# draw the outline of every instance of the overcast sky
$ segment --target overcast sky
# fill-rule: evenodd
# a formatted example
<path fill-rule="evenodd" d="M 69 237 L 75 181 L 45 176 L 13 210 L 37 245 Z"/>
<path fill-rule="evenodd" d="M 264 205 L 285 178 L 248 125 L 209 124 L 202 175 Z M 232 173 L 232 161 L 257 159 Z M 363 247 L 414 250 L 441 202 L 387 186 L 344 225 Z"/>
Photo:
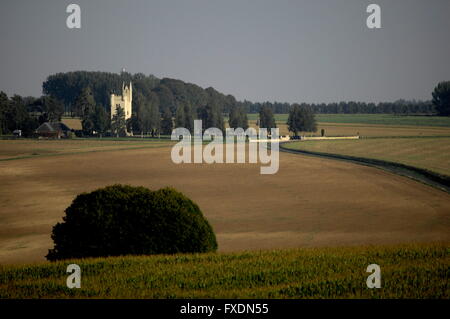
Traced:
<path fill-rule="evenodd" d="M 42 1 L 2 0 L 0 6 L 1 53 L 0 66 L 0 89 L 9 94 L 40 96 L 42 83 L 48 75 L 58 72 L 84 70 L 118 72 L 124 67 L 131 73 L 153 74 L 158 77 L 176 78 L 205 87 L 211 86 L 223 93 L 233 94 L 238 100 L 302 102 L 323 102 L 354 100 L 370 102 L 393 101 L 400 98 L 411 99 L 430 99 L 432 90 L 439 81 L 450 80 L 450 0 L 398 0 L 394 1 L 334 0 L 157 0 L 102 0 Z M 382 29 L 371 30 L 366 27 L 366 6 L 374 2 L 381 6 Z M 75 2 L 81 6 L 81 29 L 67 29 L 66 24 L 66 6 Z"/>

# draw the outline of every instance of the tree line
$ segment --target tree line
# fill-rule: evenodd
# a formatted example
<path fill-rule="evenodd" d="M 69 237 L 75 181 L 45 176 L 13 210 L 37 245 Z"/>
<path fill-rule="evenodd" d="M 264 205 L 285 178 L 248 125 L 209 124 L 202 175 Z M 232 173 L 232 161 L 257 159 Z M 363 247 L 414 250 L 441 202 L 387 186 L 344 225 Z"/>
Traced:
<path fill-rule="evenodd" d="M 89 87 L 92 91 L 95 100 L 99 105 L 109 106 L 109 97 L 111 93 L 121 94 L 120 90 L 122 83 L 132 81 L 134 92 L 153 103 L 158 104 L 160 113 L 164 113 L 167 107 L 174 116 L 181 105 L 185 114 L 191 113 L 198 117 L 205 105 L 214 105 L 225 114 L 229 114 L 236 105 L 247 113 L 259 113 L 262 107 L 269 107 L 274 114 L 285 114 L 289 112 L 293 104 L 278 102 L 265 102 L 237 101 L 233 95 L 222 94 L 211 87 L 204 89 L 194 84 L 175 79 L 166 78 L 160 79 L 152 75 L 147 76 L 141 73 L 133 74 L 125 72 L 119 74 L 104 72 L 75 71 L 50 75 L 43 84 L 43 90 L 44 94 L 53 96 L 62 101 L 66 107 L 66 112 L 75 112 L 74 101 L 84 88 Z M 392 102 L 369 103 L 354 101 L 347 101 L 328 103 L 301 103 L 310 108 L 317 114 L 352 114 L 356 113 L 373 114 L 441 114 L 433 101 L 399 100 Z M 138 108 L 135 103 L 133 108 Z"/>
<path fill-rule="evenodd" d="M 298 136 L 300 132 L 317 132 L 317 123 L 315 118 L 315 114 L 313 108 L 307 105 L 292 104 L 289 110 L 289 114 L 287 122 L 288 130 L 293 133 L 294 136 Z M 277 128 L 276 120 L 275 119 L 274 114 L 271 108 L 267 106 L 262 106 L 259 112 L 259 119 L 256 124 L 261 128 L 267 128 L 268 130 L 271 128 Z"/>
<path fill-rule="evenodd" d="M 16 129 L 21 129 L 25 135 L 30 134 L 40 124 L 47 121 L 60 121 L 62 114 L 80 117 L 84 135 L 102 135 L 110 131 L 115 134 L 122 134 L 127 131 L 155 136 L 159 134 L 170 134 L 174 127 L 184 127 L 192 131 L 194 119 L 202 119 L 204 123 L 203 127 L 217 127 L 224 130 L 224 117 L 228 116 L 229 127 L 248 127 L 247 113 L 260 113 L 258 124 L 262 127 L 276 127 L 272 114 L 297 112 L 293 118 L 298 119 L 301 113 L 303 117 L 319 113 L 384 113 L 407 114 L 430 114 L 449 115 L 450 104 L 449 100 L 450 82 L 443 82 L 438 84 L 432 94 L 432 101 L 399 101 L 382 103 L 348 102 L 313 104 L 294 104 L 274 102 L 254 103 L 246 100 L 238 102 L 234 96 L 221 93 L 211 87 L 204 89 L 194 84 L 175 79 L 166 78 L 160 79 L 152 75 L 120 73 L 76 71 L 50 75 L 43 84 L 43 96 L 37 98 L 14 95 L 10 99 L 3 91 L 0 96 L 0 134 L 9 134 Z M 110 93 L 121 94 L 122 83 L 131 81 L 133 86 L 132 118 L 126 122 L 120 118 L 110 119 Z"/>
<path fill-rule="evenodd" d="M 51 96 L 43 96 L 39 98 L 29 97 L 22 97 L 18 95 L 14 95 L 10 99 L 5 92 L 0 92 L 0 134 L 12 134 L 16 130 L 21 130 L 23 136 L 31 136 L 39 125 L 45 122 L 52 121 L 59 121 L 64 111 L 64 105 L 58 100 Z"/>
<path fill-rule="evenodd" d="M 415 101 L 399 100 L 394 102 L 389 102 L 371 103 L 350 101 L 346 102 L 321 103 L 317 104 L 313 103 L 300 103 L 306 107 L 310 107 L 316 114 L 355 114 L 359 113 L 364 114 L 396 114 L 400 115 L 417 114 L 430 115 L 438 113 L 435 106 L 431 101 Z M 274 114 L 287 114 L 295 103 L 291 104 L 289 103 L 271 102 L 255 103 L 248 101 L 238 102 L 243 105 L 247 113 L 259 113 L 262 107 L 270 108 Z"/>
<path fill-rule="evenodd" d="M 132 82 L 133 87 L 132 118 L 125 124 L 126 130 L 154 136 L 158 134 L 170 134 L 174 126 L 187 128 L 192 131 L 194 119 L 199 118 L 209 125 L 220 128 L 224 128 L 224 113 L 234 112 L 239 102 L 231 95 L 224 95 L 211 87 L 204 89 L 194 84 L 184 82 L 180 80 L 167 78 L 159 79 L 152 75 L 147 76 L 141 73 L 133 75 L 125 72 L 118 74 L 103 72 L 92 72 L 79 71 L 75 72 L 60 73 L 49 76 L 43 84 L 43 93 L 53 96 L 64 103 L 67 114 L 82 117 L 82 123 L 93 125 L 83 125 L 83 130 L 87 134 L 94 132 L 99 132 L 105 128 L 101 125 L 95 125 L 95 121 L 89 120 L 91 111 L 97 106 L 109 113 L 110 93 L 121 94 L 122 83 Z M 124 131 L 122 119 L 113 119 L 114 127 L 109 127 L 114 131 Z M 81 101 L 87 100 L 89 95 L 90 107 L 88 108 Z M 121 128 L 117 128 L 117 123 L 122 123 Z"/>

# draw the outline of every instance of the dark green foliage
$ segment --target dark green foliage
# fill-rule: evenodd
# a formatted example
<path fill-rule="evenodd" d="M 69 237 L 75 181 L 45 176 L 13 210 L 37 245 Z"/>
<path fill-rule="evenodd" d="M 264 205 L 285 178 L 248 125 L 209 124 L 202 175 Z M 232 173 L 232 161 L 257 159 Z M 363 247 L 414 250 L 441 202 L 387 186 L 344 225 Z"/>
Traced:
<path fill-rule="evenodd" d="M 93 135 L 95 131 L 95 133 L 101 136 L 106 133 L 109 127 L 110 123 L 110 116 L 103 106 L 96 104 L 91 91 L 90 88 L 85 88 L 79 96 L 75 102 L 74 107 L 74 113 L 81 117 L 81 122 L 84 134 L 89 135 Z"/>
<path fill-rule="evenodd" d="M 7 126 L 8 126 L 7 118 L 9 111 L 9 104 L 10 102 L 8 98 L 7 94 L 2 91 L 1 93 L 0 91 L 0 134 L 4 134 L 8 132 L 9 130 Z"/>
<path fill-rule="evenodd" d="M 39 121 L 35 118 L 31 116 L 26 116 L 23 120 L 20 125 L 20 129 L 22 130 L 22 136 L 25 137 L 32 137 L 35 132 L 35 131 L 39 126 Z"/>
<path fill-rule="evenodd" d="M 99 110 L 96 105 L 91 89 L 87 87 L 82 90 L 80 94 L 75 101 L 73 105 L 73 111 L 75 115 L 81 117 L 81 121 L 83 132 L 87 135 L 92 135 L 97 125 L 101 128 L 103 134 L 103 120 L 104 114 L 99 114 L 98 117 L 95 113 Z M 97 122 L 97 124 L 93 122 Z"/>
<path fill-rule="evenodd" d="M 110 117 L 103 106 L 99 105 L 94 106 L 94 110 L 90 115 L 91 120 L 93 125 L 93 129 L 97 134 L 101 136 L 106 133 L 110 125 Z"/>
<path fill-rule="evenodd" d="M 173 123 L 172 114 L 169 108 L 167 107 L 166 107 L 163 112 L 162 116 L 161 127 L 161 133 L 164 135 L 171 135 L 173 128 Z"/>
<path fill-rule="evenodd" d="M 197 205 L 181 193 L 171 188 L 165 188 L 155 191 L 151 191 L 143 187 L 136 187 L 120 185 L 116 185 L 103 188 L 90 193 L 85 193 L 78 195 L 66 211 L 63 223 L 59 223 L 54 226 L 52 235 L 55 245 L 54 249 L 50 249 L 46 259 L 52 260 L 89 257 L 131 255 L 193 253 L 209 252 L 217 250 L 217 244 L 214 232 Z"/>
<path fill-rule="evenodd" d="M 39 109 L 41 114 L 39 118 L 39 121 L 41 124 L 45 122 L 54 122 L 61 121 L 61 118 L 64 112 L 64 106 L 61 101 L 52 96 L 43 96 L 33 102 L 33 108 Z"/>
<path fill-rule="evenodd" d="M 134 132 L 138 132 L 142 135 L 147 131 L 145 126 L 147 114 L 146 109 L 146 105 L 147 101 L 142 93 L 139 92 L 134 94 L 132 102 L 132 115 L 127 129 Z"/>
<path fill-rule="evenodd" d="M 311 107 L 304 105 L 293 104 L 293 105 L 290 111 L 287 123 L 289 131 L 294 133 L 295 136 L 297 136 L 299 132 L 313 132 L 317 131 L 317 126 L 315 118 L 314 113 Z"/>
<path fill-rule="evenodd" d="M 312 103 L 304 104 L 311 107 L 316 114 L 397 114 L 401 115 L 414 114 L 425 114 L 429 115 L 435 112 L 434 107 L 431 101 L 414 101 L 398 100 L 394 102 L 381 102 L 377 104 L 372 103 L 358 102 L 352 101 L 335 103 L 337 102 L 316 104 Z M 243 106 L 247 113 L 258 113 L 262 107 L 268 107 L 276 114 L 288 114 L 292 105 L 288 103 L 273 102 L 255 103 L 248 101 L 238 102 L 239 105 Z"/>
<path fill-rule="evenodd" d="M 191 100 L 186 89 L 186 83 L 180 80 L 175 79 L 163 78 L 160 83 L 161 88 L 161 92 L 163 95 L 167 95 L 168 101 L 164 106 L 166 106 L 170 108 L 172 112 L 176 112 L 174 106 L 184 105 Z"/>
<path fill-rule="evenodd" d="M 444 116 L 450 116 L 450 81 L 445 81 L 447 82 L 442 82 L 437 85 L 434 90 L 432 94 L 433 98 L 432 102 L 435 107 L 439 115 Z"/>
<path fill-rule="evenodd" d="M 182 103 L 180 102 L 176 110 L 175 117 L 175 127 L 179 128 L 183 127 L 187 129 L 191 132 L 193 132 L 194 124 L 194 116 L 193 111 L 191 105 L 187 102 Z M 167 126 L 168 124 L 168 118 L 166 118 Z M 168 132 L 168 130 L 165 131 Z"/>
<path fill-rule="evenodd" d="M 153 137 L 160 133 L 161 125 L 161 114 L 159 111 L 159 107 L 158 103 L 151 103 L 149 108 L 149 112 L 150 122 L 149 120 L 150 126 L 150 130 L 151 134 Z"/>
<path fill-rule="evenodd" d="M 111 129 L 112 131 L 117 137 L 126 135 L 126 131 L 127 125 L 125 118 L 125 113 L 123 108 L 117 105 L 115 114 L 112 116 L 111 125 Z"/>
<path fill-rule="evenodd" d="M 67 108 L 74 116 L 79 113 L 76 103 L 77 98 L 87 86 L 91 89 L 95 103 L 108 106 L 110 102 L 110 94 L 114 92 L 121 95 L 120 89 L 123 82 L 128 83 L 131 81 L 133 85 L 133 101 L 138 95 L 142 95 L 145 101 L 149 101 L 153 99 L 152 94 L 156 96 L 158 100 L 159 112 L 162 113 L 167 106 L 174 115 L 178 106 L 181 105 L 186 108 L 190 108 L 192 112 L 185 112 L 188 117 L 196 118 L 199 110 L 209 103 L 216 103 L 221 111 L 229 112 L 229 106 L 236 103 L 235 98 L 230 95 L 226 96 L 212 88 L 204 89 L 194 84 L 184 82 L 176 79 L 164 78 L 160 80 L 151 75 L 147 76 L 140 73 L 134 75 L 124 72 L 118 74 L 103 72 L 93 72 L 77 71 L 50 75 L 43 84 L 43 89 L 44 93 L 52 95 L 64 102 Z M 134 104 L 133 111 L 137 110 Z"/>
<path fill-rule="evenodd" d="M 135 100 L 133 100 L 133 111 L 134 113 L 131 122 L 132 129 L 137 132 L 140 132 L 142 136 L 145 133 L 151 133 L 152 137 L 159 133 L 161 126 L 161 115 L 159 111 L 159 99 L 157 94 L 151 92 L 147 99 L 143 94 L 139 93 L 135 94 L 136 96 Z"/>
<path fill-rule="evenodd" d="M 161 107 L 167 107 L 172 111 L 170 112 L 175 113 L 177 109 L 177 104 L 174 96 L 172 92 L 168 87 L 163 84 L 160 85 L 154 89 L 154 91 L 158 96 L 160 103 Z"/>
<path fill-rule="evenodd" d="M 230 107 L 229 120 L 229 127 L 232 128 L 243 128 L 245 131 L 248 127 L 248 121 L 247 114 L 243 108 L 244 107 L 237 106 L 235 105 Z"/>
<path fill-rule="evenodd" d="M 224 120 L 222 112 L 220 107 L 214 102 L 212 102 L 208 104 L 203 108 L 202 108 L 199 114 L 199 118 L 202 120 L 202 124 L 203 130 L 214 127 L 224 131 Z"/>
<path fill-rule="evenodd" d="M 9 107 L 7 117 L 7 124 L 8 128 L 11 132 L 16 129 L 21 129 L 24 122 L 26 122 L 29 115 L 27 111 L 26 107 L 21 97 L 15 94 L 11 99 L 10 103 L 8 105 Z"/>
<path fill-rule="evenodd" d="M 81 92 L 74 102 L 72 108 L 73 114 L 82 118 L 82 119 L 87 118 L 89 114 L 93 109 L 96 103 L 92 93 L 92 91 L 89 87 L 85 87 Z"/>
<path fill-rule="evenodd" d="M 179 105 L 176 110 L 175 117 L 175 127 L 178 128 L 185 127 L 185 118 L 184 107 L 180 105 Z"/>
<path fill-rule="evenodd" d="M 192 108 L 189 102 L 185 102 L 184 105 L 184 120 L 185 128 L 189 130 L 191 132 L 193 132 L 194 128 L 194 116 Z"/>
<path fill-rule="evenodd" d="M 39 125 L 39 123 L 36 117 L 31 116 L 28 110 L 28 106 L 23 98 L 18 95 L 14 95 L 10 100 L 4 92 L 0 92 L 0 134 L 11 134 L 15 129 L 22 130 L 22 136 L 28 137 L 33 135 L 34 131 Z"/>
<path fill-rule="evenodd" d="M 147 94 L 158 85 L 159 80 L 152 75 L 146 76 L 141 73 L 132 75 L 126 72 L 123 72 L 119 74 L 115 73 L 101 72 L 76 71 L 74 72 L 59 73 L 49 76 L 43 84 L 43 93 L 51 95 L 57 98 L 67 105 L 72 106 L 76 99 L 86 87 L 91 88 L 93 96 L 97 104 L 105 105 L 109 105 L 110 101 L 110 94 L 113 92 L 121 94 L 122 82 L 128 83 L 132 80 L 135 91 Z"/>
<path fill-rule="evenodd" d="M 263 107 L 270 108 L 274 114 L 287 114 L 292 106 L 288 103 L 274 102 L 255 103 L 248 101 L 238 101 L 231 95 L 224 95 L 211 87 L 204 89 L 194 84 L 175 79 L 165 78 L 160 80 L 152 75 L 146 76 L 140 73 L 134 75 L 124 72 L 120 74 L 101 72 L 93 72 L 77 71 L 50 75 L 43 84 L 44 93 L 55 97 L 63 102 L 68 110 L 74 115 L 77 111 L 75 101 L 85 87 L 90 87 L 96 103 L 109 107 L 110 99 L 110 93 L 114 92 L 119 94 L 123 82 L 128 83 L 132 80 L 133 86 L 133 101 L 139 93 L 146 99 L 152 99 L 151 95 L 156 94 L 159 100 L 159 112 L 163 113 L 164 109 L 168 107 L 174 116 L 179 105 L 189 105 L 191 109 L 193 118 L 201 117 L 206 105 L 217 105 L 220 112 L 229 114 L 234 106 L 242 108 L 245 113 L 259 113 Z M 399 100 L 394 102 L 369 103 L 352 101 L 335 103 L 308 104 L 316 114 L 354 114 L 358 113 L 371 114 L 432 114 L 435 106 L 429 101 L 413 101 Z M 135 106 L 132 111 L 135 112 Z"/>
<path fill-rule="evenodd" d="M 272 109 L 266 106 L 263 106 L 260 111 L 259 114 L 259 126 L 262 128 L 266 128 L 269 130 L 272 128 L 277 128 L 276 124 L 275 119 L 273 115 Z"/>

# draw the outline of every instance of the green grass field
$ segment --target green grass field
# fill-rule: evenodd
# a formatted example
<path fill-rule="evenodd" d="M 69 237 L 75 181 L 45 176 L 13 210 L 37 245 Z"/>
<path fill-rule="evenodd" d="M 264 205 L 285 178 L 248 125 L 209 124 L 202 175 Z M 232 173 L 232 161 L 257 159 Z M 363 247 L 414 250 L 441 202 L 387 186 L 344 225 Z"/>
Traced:
<path fill-rule="evenodd" d="M 317 122 L 328 123 L 349 123 L 370 124 L 393 125 L 423 126 L 437 126 L 450 127 L 450 117 L 430 116 L 411 116 L 387 114 L 317 114 Z"/>
<path fill-rule="evenodd" d="M 411 116 L 387 114 L 316 114 L 316 120 L 320 123 L 340 123 L 363 124 L 393 125 L 422 126 L 429 126 L 450 127 L 450 117 L 430 116 Z M 274 114 L 276 122 L 286 123 L 289 114 Z M 259 114 L 248 114 L 248 120 L 255 121 L 259 118 Z"/>
<path fill-rule="evenodd" d="M 443 245 L 429 244 L 427 245 L 408 245 L 385 247 L 324 248 L 219 254 L 211 254 L 135 257 L 116 257 L 104 259 L 88 259 L 33 265 L 11 266 L 0 266 L 0 298 L 218 298 L 450 298 L 450 290 L 448 280 L 450 273 L 450 247 Z M 71 263 L 75 263 L 81 266 L 81 289 L 67 289 L 66 284 L 66 266 Z M 368 264 L 378 264 L 381 268 L 381 289 L 368 289 L 366 285 Z"/>
<path fill-rule="evenodd" d="M 289 143 L 284 145 L 286 148 L 297 149 L 316 152 L 346 155 L 360 157 L 378 159 L 405 164 L 425 169 L 450 176 L 450 138 L 444 137 L 440 138 L 386 138 L 347 140 L 302 141 Z"/>

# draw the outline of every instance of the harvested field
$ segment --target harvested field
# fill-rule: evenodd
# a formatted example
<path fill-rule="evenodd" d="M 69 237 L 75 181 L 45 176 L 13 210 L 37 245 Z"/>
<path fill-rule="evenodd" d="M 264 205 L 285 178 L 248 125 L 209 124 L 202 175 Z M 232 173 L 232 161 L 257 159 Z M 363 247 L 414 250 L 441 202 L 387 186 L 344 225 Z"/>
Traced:
<path fill-rule="evenodd" d="M 31 157 L 59 155 L 104 151 L 131 149 L 139 148 L 168 146 L 175 143 L 167 139 L 155 140 L 146 139 L 142 140 L 136 138 L 133 140 L 119 140 L 111 138 L 105 138 L 101 139 L 93 138 L 91 139 L 71 139 L 53 140 L 55 139 L 43 140 L 22 139 L 14 140 L 0 140 L 0 161 L 26 158 Z"/>
<path fill-rule="evenodd" d="M 274 175 L 259 175 L 260 164 L 188 164 L 174 165 L 170 158 L 170 147 L 159 147 L 69 154 L 58 156 L 45 156 L 0 162 L 0 177 L 2 184 L 0 191 L 0 263 L 4 264 L 25 262 L 44 261 L 44 256 L 52 245 L 50 234 L 52 226 L 61 220 L 65 209 L 77 194 L 115 183 L 140 185 L 155 189 L 166 186 L 174 186 L 197 202 L 215 230 L 221 252 L 281 248 L 307 247 L 450 241 L 450 196 L 446 193 L 408 179 L 376 169 L 343 162 L 284 153 L 280 153 L 280 171 Z"/>

